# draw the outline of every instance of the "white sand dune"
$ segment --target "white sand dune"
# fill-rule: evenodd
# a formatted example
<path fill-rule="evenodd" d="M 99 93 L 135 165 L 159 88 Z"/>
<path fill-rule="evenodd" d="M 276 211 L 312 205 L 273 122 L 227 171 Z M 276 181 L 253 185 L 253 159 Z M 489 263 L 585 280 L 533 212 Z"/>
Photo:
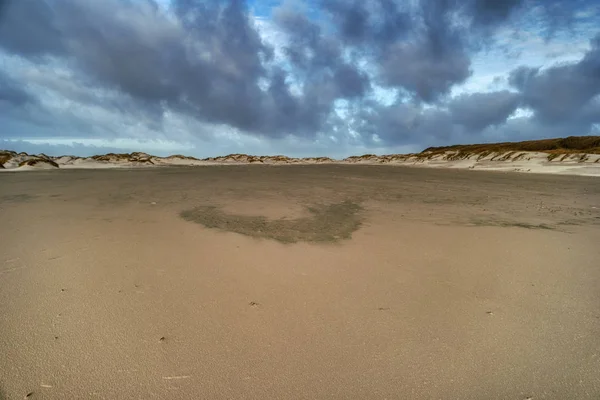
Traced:
<path fill-rule="evenodd" d="M 470 169 L 494 171 L 541 173 L 592 176 L 600 176 L 600 154 L 575 153 L 562 155 L 554 158 L 547 153 L 539 152 L 517 152 L 491 153 L 487 155 L 474 154 L 464 157 L 457 158 L 458 152 L 446 152 L 442 154 L 429 156 L 428 154 L 379 156 L 355 157 L 347 158 L 345 162 L 364 164 L 384 164 L 420 167 Z"/>
<path fill-rule="evenodd" d="M 336 160 L 326 157 L 293 158 L 281 155 L 271 156 L 258 156 L 243 154 L 237 154 L 201 159 L 179 155 L 159 157 L 140 152 L 125 154 L 109 154 L 86 157 L 67 156 L 51 157 L 43 154 L 37 155 L 7 151 L 0 151 L 0 171 L 27 171 L 43 169 L 90 169 L 188 166 L 229 165 L 233 164 L 246 165 L 350 164 L 389 165 L 417 167 L 463 169 L 531 173 L 540 173 L 591 176 L 600 176 L 600 154 L 594 154 L 566 152 L 563 154 L 526 151 L 467 152 L 459 150 L 450 150 L 442 152 L 426 151 L 415 154 L 372 155 L 354 156 L 341 160 Z"/>

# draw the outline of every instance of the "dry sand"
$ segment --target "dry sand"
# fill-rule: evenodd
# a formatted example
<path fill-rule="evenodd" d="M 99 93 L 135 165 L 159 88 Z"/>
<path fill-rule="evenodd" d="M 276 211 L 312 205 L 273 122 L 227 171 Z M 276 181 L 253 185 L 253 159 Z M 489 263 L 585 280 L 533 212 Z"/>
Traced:
<path fill-rule="evenodd" d="M 0 176 L 0 399 L 398 399 L 599 399 L 600 389 L 600 181 L 596 178 L 449 170 L 331 165 L 327 166 L 223 166 L 191 168 L 44 171 Z"/>

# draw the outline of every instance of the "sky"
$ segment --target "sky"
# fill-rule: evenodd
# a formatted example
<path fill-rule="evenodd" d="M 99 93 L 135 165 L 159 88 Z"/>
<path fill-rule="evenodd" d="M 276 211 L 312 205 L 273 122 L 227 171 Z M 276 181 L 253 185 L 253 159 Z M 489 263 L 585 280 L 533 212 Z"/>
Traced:
<path fill-rule="evenodd" d="M 100 0 L 0 0 L 0 148 L 53 155 L 69 154 L 86 156 L 100 153 L 142 151 L 158 155 L 181 154 L 204 157 L 238 153 L 269 155 L 344 157 L 368 153 L 385 154 L 415 152 L 431 146 L 523 140 L 580 135 L 600 135 L 600 3 L 590 0 Z"/>

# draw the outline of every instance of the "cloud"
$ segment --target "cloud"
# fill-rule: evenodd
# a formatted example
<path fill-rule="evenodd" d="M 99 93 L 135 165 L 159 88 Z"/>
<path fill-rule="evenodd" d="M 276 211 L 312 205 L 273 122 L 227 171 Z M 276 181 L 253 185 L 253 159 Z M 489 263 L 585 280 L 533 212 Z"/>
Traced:
<path fill-rule="evenodd" d="M 153 0 L 0 0 L 0 120 L 2 137 L 80 137 L 84 134 L 91 138 L 143 137 L 185 141 L 193 139 L 215 143 L 234 139 L 227 132 L 235 131 L 264 143 L 283 143 L 290 138 L 319 147 L 343 142 L 350 148 L 433 145 L 455 140 L 474 140 L 515 135 L 530 135 L 549 124 L 587 133 L 598 120 L 600 38 L 593 39 L 583 59 L 558 65 L 523 65 L 489 89 L 472 83 L 492 80 L 473 76 L 480 58 L 502 38 L 502 46 L 511 46 L 511 32 L 550 43 L 559 31 L 591 29 L 600 18 L 600 10 L 586 1 L 564 2 L 545 0 L 413 0 L 312 0 L 303 7 L 301 1 L 286 1 L 267 12 L 254 1 L 251 9 L 245 0 L 173 0 L 159 4 Z M 518 107 L 532 109 L 534 116 L 522 120 L 513 116 Z M 256 7 L 263 11 L 259 20 L 250 13 Z M 507 71 L 493 71 L 496 77 Z"/>
<path fill-rule="evenodd" d="M 390 0 L 350 1 L 335 0 L 322 3 L 330 15 L 340 37 L 349 46 L 354 46 L 357 52 L 370 55 L 376 60 L 381 60 L 378 64 L 380 82 L 385 86 L 402 88 L 419 99 L 431 103 L 449 92 L 454 85 L 462 83 L 471 75 L 470 51 L 494 32 L 494 28 L 509 18 L 515 8 L 523 3 L 519 0 L 502 1 L 472 0 L 463 2 L 431 0 L 409 3 L 394 2 Z"/>
<path fill-rule="evenodd" d="M 579 62 L 570 64 L 556 66 L 544 70 L 528 67 L 519 67 L 510 73 L 510 83 L 522 93 L 524 103 L 534 111 L 536 116 L 543 122 L 554 123 L 579 117 L 582 111 L 594 98 L 600 94 L 600 34 L 591 40 L 591 48 Z"/>
<path fill-rule="evenodd" d="M 0 139 L 0 149 L 4 149 L 31 154 L 38 154 L 42 153 L 52 156 L 72 155 L 85 156 L 90 156 L 98 154 L 112 153 L 133 152 L 138 151 L 147 152 L 154 155 L 165 156 L 191 150 L 180 145 L 167 142 L 156 142 L 125 140 L 112 141 L 102 140 L 89 140 L 77 141 L 60 139 L 46 140 L 6 140 Z"/>
<path fill-rule="evenodd" d="M 42 0 L 28 0 L 24 1 L 0 0 L 0 45 L 9 51 L 28 56 L 36 56 L 48 54 L 60 54 L 65 52 L 64 43 L 65 38 L 55 23 L 56 16 L 50 4 Z"/>
<path fill-rule="evenodd" d="M 226 123 L 238 128 L 276 135 L 282 131 L 301 132 L 302 120 L 273 117 L 274 97 L 286 97 L 285 89 L 275 84 L 266 92 L 258 87 L 258 79 L 269 77 L 260 59 L 271 57 L 271 50 L 264 45 L 248 17 L 244 2 L 235 0 L 219 3 L 178 0 L 172 4 L 175 18 L 171 18 L 151 1 L 127 2 L 108 0 L 103 2 L 78 0 L 52 1 L 33 0 L 34 8 L 46 14 L 42 19 L 53 22 L 39 27 L 41 36 L 61 45 L 45 46 L 33 46 L 16 40 L 2 43 L 6 49 L 25 57 L 38 57 L 49 54 L 56 57 L 64 57 L 76 73 L 92 85 L 116 90 L 137 101 L 137 106 L 159 116 L 168 108 L 188 113 L 208 122 Z M 4 14 L 4 29 L 11 29 L 11 37 L 29 37 L 29 32 L 22 28 L 34 23 L 23 9 L 28 7 L 24 2 L 10 2 Z"/>
<path fill-rule="evenodd" d="M 35 103 L 35 98 L 10 77 L 0 69 L 0 110 L 3 105 L 11 107 L 14 106 L 22 106 L 28 103 Z"/>
<path fill-rule="evenodd" d="M 507 118 L 517 110 L 521 100 L 519 94 L 507 91 L 501 91 L 497 92 L 464 94 L 452 100 L 449 105 L 449 109 L 454 123 L 462 125 L 469 130 L 475 132 L 481 131 L 491 125 L 500 125 L 506 122 Z"/>

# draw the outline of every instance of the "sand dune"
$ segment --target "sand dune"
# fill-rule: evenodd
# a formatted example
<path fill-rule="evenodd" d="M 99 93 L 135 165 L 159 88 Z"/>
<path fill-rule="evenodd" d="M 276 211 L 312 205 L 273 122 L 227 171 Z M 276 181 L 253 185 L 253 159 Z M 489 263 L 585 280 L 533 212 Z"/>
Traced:
<path fill-rule="evenodd" d="M 281 155 L 271 156 L 258 156 L 243 154 L 237 154 L 199 159 L 193 157 L 178 155 L 159 157 L 140 152 L 117 154 L 112 153 L 90 157 L 31 155 L 7 151 L 0 151 L 0 170 L 16 171 L 38 169 L 132 168 L 137 167 L 226 165 L 234 164 L 279 165 L 342 164 L 398 165 L 402 166 L 500 171 L 595 176 L 600 176 L 600 137 L 574 137 L 515 143 L 502 143 L 478 145 L 453 146 L 427 149 L 420 153 L 412 154 L 373 155 L 353 156 L 340 160 L 323 157 L 293 158 Z"/>
<path fill-rule="evenodd" d="M 555 157 L 551 154 L 540 152 L 495 152 L 484 154 L 473 153 L 468 155 L 454 150 L 441 153 L 423 153 L 412 155 L 369 156 L 351 157 L 344 161 L 348 163 L 377 165 L 376 164 L 413 166 L 418 167 L 468 169 L 496 171 L 540 173 L 575 175 L 600 176 L 600 154 L 574 153 L 563 154 Z"/>

